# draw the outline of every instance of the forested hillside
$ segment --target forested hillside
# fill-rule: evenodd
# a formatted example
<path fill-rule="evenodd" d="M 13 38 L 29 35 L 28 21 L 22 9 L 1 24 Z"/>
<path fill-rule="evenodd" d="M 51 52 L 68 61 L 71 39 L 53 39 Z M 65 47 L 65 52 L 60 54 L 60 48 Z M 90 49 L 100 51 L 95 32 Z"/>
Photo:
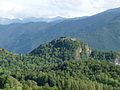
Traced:
<path fill-rule="evenodd" d="M 113 52 L 102 52 L 91 49 L 88 45 L 84 43 L 73 38 L 65 37 L 61 37 L 61 38 L 53 40 L 51 42 L 40 45 L 40 46 L 32 51 L 28 54 L 13 54 L 9 52 L 4 49 L 0 49 L 0 89 L 3 90 L 120 90 L 120 66 L 114 64 L 115 59 L 119 57 L 119 53 Z"/>

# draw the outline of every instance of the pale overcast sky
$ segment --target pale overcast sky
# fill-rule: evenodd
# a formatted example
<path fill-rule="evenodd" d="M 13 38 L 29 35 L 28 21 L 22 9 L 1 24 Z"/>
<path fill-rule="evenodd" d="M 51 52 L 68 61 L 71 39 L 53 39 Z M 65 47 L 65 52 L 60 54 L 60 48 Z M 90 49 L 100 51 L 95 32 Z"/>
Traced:
<path fill-rule="evenodd" d="M 68 17 L 74 17 L 87 16 L 95 14 L 103 11 L 109 9 L 113 8 L 120 7 L 120 0 L 0 0 L 0 17 L 16 18 L 33 17 L 53 17 L 57 16 Z"/>

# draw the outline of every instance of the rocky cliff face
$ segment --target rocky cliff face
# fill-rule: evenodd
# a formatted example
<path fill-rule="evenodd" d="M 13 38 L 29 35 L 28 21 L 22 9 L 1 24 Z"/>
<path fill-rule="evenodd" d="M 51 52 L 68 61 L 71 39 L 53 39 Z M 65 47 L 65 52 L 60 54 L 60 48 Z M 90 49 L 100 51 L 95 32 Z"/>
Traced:
<path fill-rule="evenodd" d="M 89 45 L 84 45 L 86 44 L 83 45 L 79 47 L 78 46 L 78 50 L 77 48 L 75 52 L 76 54 L 75 55 L 75 59 L 78 60 L 82 57 L 88 58 L 88 56 L 89 58 L 92 51 L 88 46 Z"/>

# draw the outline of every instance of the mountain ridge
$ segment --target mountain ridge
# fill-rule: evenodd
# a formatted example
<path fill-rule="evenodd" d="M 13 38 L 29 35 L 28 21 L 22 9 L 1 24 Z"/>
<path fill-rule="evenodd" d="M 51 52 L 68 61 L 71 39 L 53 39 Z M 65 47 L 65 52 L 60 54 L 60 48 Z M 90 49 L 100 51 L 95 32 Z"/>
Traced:
<path fill-rule="evenodd" d="M 0 20 L 0 24 L 3 25 L 7 25 L 17 23 L 21 23 L 21 24 L 33 22 L 44 22 L 48 23 L 53 22 L 58 22 L 59 21 L 60 22 L 64 20 L 65 18 L 58 16 L 57 17 L 51 18 L 39 18 L 35 17 L 21 18 L 13 18 L 15 19 L 3 18 L 1 16 Z"/>
<path fill-rule="evenodd" d="M 5 48 L 13 52 L 18 53 L 27 53 L 40 44 L 41 44 L 62 36 L 74 37 L 81 40 L 86 43 L 91 47 L 99 50 L 110 51 L 119 51 L 120 49 L 120 41 L 119 43 L 120 37 L 119 38 L 120 32 L 120 28 L 119 30 L 120 22 L 120 18 L 119 16 L 120 12 L 120 8 L 116 8 L 118 9 L 114 9 L 106 11 L 103 12 L 92 16 L 86 17 L 82 19 L 81 18 L 73 19 L 67 19 L 61 22 L 53 22 L 49 23 L 43 22 L 39 22 L 20 24 L 1 25 L 0 26 L 0 47 Z"/>

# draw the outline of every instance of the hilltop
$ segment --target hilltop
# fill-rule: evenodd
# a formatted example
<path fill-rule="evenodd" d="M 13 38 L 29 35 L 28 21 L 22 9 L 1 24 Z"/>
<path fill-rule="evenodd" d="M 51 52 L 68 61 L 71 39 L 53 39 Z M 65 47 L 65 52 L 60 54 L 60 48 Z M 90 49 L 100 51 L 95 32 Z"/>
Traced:
<path fill-rule="evenodd" d="M 45 57 L 49 57 L 62 59 L 66 60 L 66 59 L 70 60 L 71 59 L 80 59 L 80 56 L 81 58 L 83 54 L 86 55 L 87 58 L 90 54 L 91 53 L 91 49 L 87 46 L 89 45 L 82 43 L 84 42 L 81 42 L 78 40 L 74 38 L 65 37 L 61 37 L 59 38 L 51 41 L 51 42 L 44 44 L 41 45 L 37 48 L 30 52 L 31 55 L 42 56 L 44 55 Z"/>
<path fill-rule="evenodd" d="M 116 52 L 111 51 L 107 52 L 100 51 L 92 49 L 86 44 L 75 38 L 65 37 L 60 37 L 60 38 L 52 40 L 53 41 L 43 44 L 42 44 L 36 48 L 31 51 L 30 54 L 31 55 L 33 55 L 45 58 L 45 59 L 48 58 L 46 59 L 51 58 L 57 59 L 68 60 L 79 60 L 84 59 L 93 58 L 97 60 L 104 60 L 113 62 L 120 57 L 120 55 Z"/>

